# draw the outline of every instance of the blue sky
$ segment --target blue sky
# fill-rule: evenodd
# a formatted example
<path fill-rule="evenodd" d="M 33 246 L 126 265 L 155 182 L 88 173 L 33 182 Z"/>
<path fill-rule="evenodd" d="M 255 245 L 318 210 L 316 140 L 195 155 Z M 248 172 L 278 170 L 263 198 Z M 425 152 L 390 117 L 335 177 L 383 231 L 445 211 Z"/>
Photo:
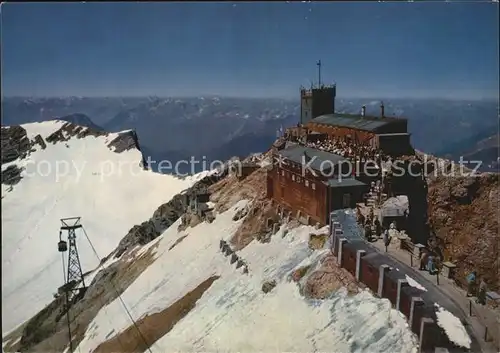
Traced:
<path fill-rule="evenodd" d="M 498 94 L 498 4 L 474 2 L 460 3 L 405 3 L 349 2 L 339 3 L 266 2 L 254 3 L 59 3 L 8 3 L 1 6 L 2 66 L 2 95 L 51 96 L 55 95 L 110 96 L 156 95 L 161 96 L 178 96 L 210 94 L 261 97 L 267 96 L 296 97 L 300 85 L 309 85 L 310 80 L 317 81 L 317 59 L 323 60 L 323 81 L 338 83 L 338 97 L 392 97 L 495 98 Z"/>

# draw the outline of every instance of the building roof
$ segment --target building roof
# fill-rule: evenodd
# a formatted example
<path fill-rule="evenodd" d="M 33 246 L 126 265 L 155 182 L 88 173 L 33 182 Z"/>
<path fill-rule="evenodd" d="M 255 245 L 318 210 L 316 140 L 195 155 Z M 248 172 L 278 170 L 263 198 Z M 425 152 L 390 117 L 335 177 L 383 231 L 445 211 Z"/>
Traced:
<path fill-rule="evenodd" d="M 319 116 L 311 120 L 311 122 L 316 123 L 350 128 L 367 131 L 375 131 L 381 127 L 386 125 L 392 122 L 400 120 L 405 120 L 400 118 L 388 117 L 380 118 L 382 117 L 364 116 L 356 114 L 340 114 L 336 113 L 334 114 L 328 114 Z"/>
<path fill-rule="evenodd" d="M 327 183 L 328 186 L 337 188 L 344 187 L 361 186 L 365 186 L 368 185 L 356 179 L 351 177 L 347 178 L 340 178 L 336 177 L 328 180 Z"/>
<path fill-rule="evenodd" d="M 322 172 L 328 170 L 333 164 L 337 164 L 343 161 L 346 161 L 347 159 L 339 155 L 299 145 L 290 145 L 284 149 L 278 152 L 284 158 L 300 164 L 305 164 L 309 166 L 313 169 Z"/>

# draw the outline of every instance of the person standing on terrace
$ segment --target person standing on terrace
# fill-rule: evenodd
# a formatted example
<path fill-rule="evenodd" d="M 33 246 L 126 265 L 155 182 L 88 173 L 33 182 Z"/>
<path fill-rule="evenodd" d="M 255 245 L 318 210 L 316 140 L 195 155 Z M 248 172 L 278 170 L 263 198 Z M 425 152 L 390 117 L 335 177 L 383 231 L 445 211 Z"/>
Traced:
<path fill-rule="evenodd" d="M 472 271 L 467 277 L 466 279 L 467 281 L 467 292 L 466 296 L 469 297 L 473 295 L 474 288 L 476 281 L 476 271 Z"/>

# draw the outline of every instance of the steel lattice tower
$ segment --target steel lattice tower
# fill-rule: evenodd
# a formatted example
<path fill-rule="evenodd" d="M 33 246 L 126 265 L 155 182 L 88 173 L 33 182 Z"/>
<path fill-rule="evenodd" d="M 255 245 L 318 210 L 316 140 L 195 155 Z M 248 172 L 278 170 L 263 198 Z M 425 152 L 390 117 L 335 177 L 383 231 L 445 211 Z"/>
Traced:
<path fill-rule="evenodd" d="M 70 352 L 73 352 L 73 347 L 71 331 L 71 322 L 69 313 L 71 301 L 77 293 L 81 295 L 85 293 L 86 288 L 76 243 L 76 230 L 84 227 L 80 223 L 80 217 L 73 217 L 61 219 L 62 224 L 60 229 L 58 247 L 59 252 L 61 252 L 64 266 L 64 252 L 68 251 L 68 258 L 67 269 L 64 267 L 65 277 L 65 282 L 62 288 L 64 289 L 66 300 L 65 310 L 67 318 Z M 68 242 L 64 241 L 62 238 L 63 231 L 67 231 Z"/>
<path fill-rule="evenodd" d="M 62 236 L 62 231 L 66 230 L 68 233 L 67 237 L 68 239 L 68 256 L 67 271 L 66 284 L 73 283 L 81 283 L 83 288 L 85 288 L 85 284 L 77 247 L 76 242 L 76 230 L 82 228 L 82 226 L 80 223 L 80 217 L 69 218 L 61 219 L 62 225 L 60 231 L 60 239 Z"/>

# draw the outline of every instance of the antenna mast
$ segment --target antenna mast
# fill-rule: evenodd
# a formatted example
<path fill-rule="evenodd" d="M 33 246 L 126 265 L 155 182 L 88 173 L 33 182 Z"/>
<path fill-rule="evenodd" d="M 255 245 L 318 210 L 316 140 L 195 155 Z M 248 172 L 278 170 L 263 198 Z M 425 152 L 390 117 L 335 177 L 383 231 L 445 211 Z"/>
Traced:
<path fill-rule="evenodd" d="M 318 69 L 318 84 L 320 88 L 321 86 L 321 61 L 320 59 L 317 63 Z"/>

